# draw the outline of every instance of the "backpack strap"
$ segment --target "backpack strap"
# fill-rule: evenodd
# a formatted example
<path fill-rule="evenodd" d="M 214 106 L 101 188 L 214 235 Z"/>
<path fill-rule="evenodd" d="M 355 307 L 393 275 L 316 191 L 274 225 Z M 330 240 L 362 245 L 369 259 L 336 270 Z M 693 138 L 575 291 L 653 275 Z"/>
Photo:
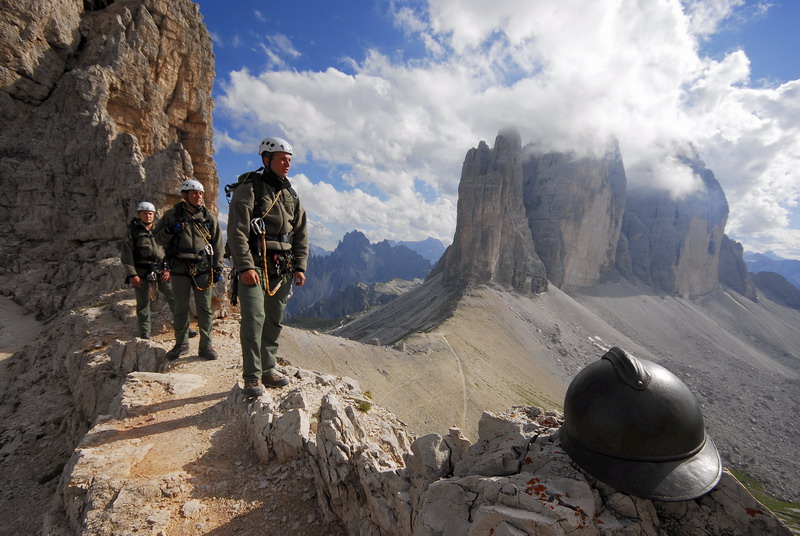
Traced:
<path fill-rule="evenodd" d="M 266 189 L 265 181 L 261 180 L 255 180 L 263 174 L 264 166 L 257 169 L 258 170 L 246 172 L 238 176 L 236 183 L 227 184 L 224 188 L 228 204 L 230 201 L 233 191 L 241 185 L 247 183 L 252 183 L 255 202 L 254 210 L 263 216 L 267 214 L 277 200 L 279 189 L 272 203 L 268 208 L 264 200 L 266 196 Z M 295 202 L 295 218 L 291 221 L 292 225 L 297 224 L 297 217 L 299 206 L 299 196 L 292 186 L 285 188 L 289 190 L 293 197 Z"/>

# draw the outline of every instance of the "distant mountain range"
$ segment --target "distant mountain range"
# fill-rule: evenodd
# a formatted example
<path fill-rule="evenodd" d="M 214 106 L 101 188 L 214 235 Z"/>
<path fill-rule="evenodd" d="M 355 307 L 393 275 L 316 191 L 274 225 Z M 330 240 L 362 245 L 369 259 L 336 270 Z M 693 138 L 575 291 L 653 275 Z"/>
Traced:
<path fill-rule="evenodd" d="M 325 256 L 330 255 L 331 252 L 323 248 L 312 243 L 309 246 L 309 251 L 311 256 Z"/>
<path fill-rule="evenodd" d="M 398 241 L 387 240 L 387 243 L 392 246 L 405 246 L 421 255 L 423 257 L 430 261 L 432 265 L 436 264 L 446 249 L 444 245 L 440 240 L 430 237 L 421 241 Z M 329 256 L 331 252 L 311 243 L 310 248 L 310 254 L 313 256 Z"/>
<path fill-rule="evenodd" d="M 751 273 L 768 272 L 773 272 L 781 275 L 795 287 L 800 288 L 800 260 L 795 260 L 783 258 L 770 251 L 763 253 L 744 252 L 743 257 L 748 269 Z"/>
<path fill-rule="evenodd" d="M 362 310 L 370 304 L 385 303 L 386 299 L 380 296 L 380 289 L 371 288 L 368 300 L 364 295 L 364 289 L 373 284 L 397 280 L 425 279 L 433 266 L 429 259 L 405 245 L 385 240 L 372 245 L 361 231 L 354 230 L 344 236 L 333 252 L 328 253 L 323 248 L 313 247 L 308 269 L 309 277 L 305 285 L 296 291 L 287 306 L 287 319 L 300 316 L 323 317 L 332 317 L 334 309 L 348 314 Z M 318 302 L 336 295 L 340 301 L 349 298 L 359 303 L 338 303 L 333 308 L 331 304 L 315 307 Z M 424 249 L 428 254 L 435 249 L 431 241 L 437 242 L 444 249 L 439 241 L 429 239 L 418 243 L 410 243 Z M 390 293 L 395 297 L 398 291 L 394 290 Z M 342 292 L 350 288 L 353 292 Z M 319 250 L 326 254 L 317 254 Z M 358 285 L 358 289 L 351 288 Z"/>
<path fill-rule="evenodd" d="M 439 240 L 429 237 L 425 240 L 421 241 L 401 241 L 399 242 L 389 241 L 390 244 L 400 246 L 405 246 L 421 255 L 423 257 L 430 261 L 432 265 L 435 265 L 441 257 L 446 249 L 443 243 Z"/>

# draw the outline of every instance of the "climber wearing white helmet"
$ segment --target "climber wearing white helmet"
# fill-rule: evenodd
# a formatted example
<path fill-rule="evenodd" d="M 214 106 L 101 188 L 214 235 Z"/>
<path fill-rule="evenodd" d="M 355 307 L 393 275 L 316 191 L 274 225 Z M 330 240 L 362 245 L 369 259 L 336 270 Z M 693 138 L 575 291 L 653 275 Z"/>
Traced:
<path fill-rule="evenodd" d="M 126 282 L 133 286 L 136 298 L 136 313 L 140 338 L 150 339 L 152 328 L 150 303 L 157 301 L 160 292 L 167 300 L 171 311 L 173 307 L 173 296 L 169 272 L 164 261 L 164 248 L 156 242 L 153 232 L 155 208 L 152 203 L 144 201 L 139 203 L 136 208 L 138 216 L 133 218 L 128 226 L 128 231 L 121 245 L 121 261 L 126 271 Z"/>
<path fill-rule="evenodd" d="M 241 175 L 232 197 L 229 210 L 228 243 L 235 272 L 239 277 L 234 282 L 241 305 L 241 321 L 240 338 L 243 356 L 244 394 L 249 397 L 259 396 L 264 393 L 261 385 L 272 388 L 278 388 L 289 384 L 288 378 L 277 370 L 277 352 L 284 311 L 293 285 L 300 286 L 304 284 L 309 249 L 306 214 L 287 177 L 294 151 L 288 141 L 275 137 L 268 137 L 259 143 L 259 152 L 264 168 Z"/>
<path fill-rule="evenodd" d="M 223 241 L 217 220 L 203 203 L 204 187 L 198 180 L 190 179 L 182 182 L 180 189 L 181 201 L 163 215 L 155 231 L 156 240 L 166 248 L 166 259 L 170 270 L 174 296 L 175 345 L 167 354 L 168 360 L 174 360 L 189 352 L 189 307 L 190 295 L 194 293 L 200 336 L 198 355 L 202 358 L 212 360 L 219 357 L 212 344 L 212 313 L 211 309 L 212 285 L 222 279 L 223 261 Z"/>

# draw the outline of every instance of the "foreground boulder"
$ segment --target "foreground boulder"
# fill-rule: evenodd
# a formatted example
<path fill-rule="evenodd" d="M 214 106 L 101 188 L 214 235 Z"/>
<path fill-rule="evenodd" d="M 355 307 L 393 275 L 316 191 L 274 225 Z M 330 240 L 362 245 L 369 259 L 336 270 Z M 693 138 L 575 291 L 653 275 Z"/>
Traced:
<path fill-rule="evenodd" d="M 559 439 L 562 415 L 534 407 L 515 407 L 502 414 L 485 413 L 480 421 L 478 441 L 472 445 L 454 428 L 445 436 L 431 434 L 418 438 L 407 446 L 404 433 L 395 419 L 381 410 L 358 411 L 358 400 L 365 400 L 356 388 L 323 395 L 317 387 L 302 382 L 279 400 L 260 399 L 248 406 L 252 445 L 264 460 L 308 456 L 315 468 L 317 496 L 324 510 L 340 519 L 352 534 L 418 535 L 527 534 L 646 534 L 790 534 L 789 530 L 727 471 L 713 491 L 692 501 L 661 502 L 642 499 L 615 491 L 580 470 L 562 449 Z"/>

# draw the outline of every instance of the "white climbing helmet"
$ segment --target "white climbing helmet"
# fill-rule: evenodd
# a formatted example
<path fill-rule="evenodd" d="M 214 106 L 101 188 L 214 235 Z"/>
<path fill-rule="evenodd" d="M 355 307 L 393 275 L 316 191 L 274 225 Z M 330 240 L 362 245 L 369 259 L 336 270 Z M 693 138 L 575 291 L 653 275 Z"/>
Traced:
<path fill-rule="evenodd" d="M 137 206 L 136 210 L 138 211 L 136 212 L 146 211 L 155 212 L 155 208 L 153 204 L 149 202 L 140 202 Z"/>
<path fill-rule="evenodd" d="M 266 152 L 270 153 L 275 152 L 285 152 L 291 155 L 293 152 L 291 145 L 284 139 L 276 137 L 264 138 L 260 143 L 259 148 L 259 156 Z"/>
<path fill-rule="evenodd" d="M 181 185 L 180 191 L 183 193 L 184 192 L 195 190 L 197 191 L 204 192 L 204 188 L 202 184 L 198 181 L 193 179 L 189 179 L 184 181 Z"/>

